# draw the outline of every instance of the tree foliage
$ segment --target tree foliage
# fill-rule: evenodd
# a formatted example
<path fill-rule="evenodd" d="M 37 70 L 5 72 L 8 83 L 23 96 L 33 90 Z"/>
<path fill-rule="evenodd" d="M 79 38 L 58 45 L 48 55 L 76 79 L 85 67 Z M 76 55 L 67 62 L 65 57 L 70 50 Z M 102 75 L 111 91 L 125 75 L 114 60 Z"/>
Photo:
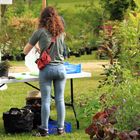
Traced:
<path fill-rule="evenodd" d="M 104 5 L 106 10 L 108 10 L 110 15 L 110 19 L 113 20 L 120 20 L 124 19 L 125 12 L 126 12 L 129 7 L 132 9 L 135 7 L 135 4 L 133 0 L 104 0 L 104 4 L 106 5 Z"/>

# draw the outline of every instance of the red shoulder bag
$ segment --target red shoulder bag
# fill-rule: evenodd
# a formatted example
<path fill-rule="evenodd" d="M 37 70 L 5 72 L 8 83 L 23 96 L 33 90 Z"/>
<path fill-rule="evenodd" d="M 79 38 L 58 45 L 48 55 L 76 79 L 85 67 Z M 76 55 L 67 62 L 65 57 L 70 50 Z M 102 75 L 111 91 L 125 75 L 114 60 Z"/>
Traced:
<path fill-rule="evenodd" d="M 51 62 L 51 58 L 49 54 L 50 49 L 51 47 L 55 42 L 56 38 L 52 38 L 51 40 L 51 44 L 50 44 L 49 48 L 46 49 L 41 53 L 40 58 L 39 57 L 36 61 L 37 67 L 38 65 L 39 70 L 43 70 L 47 64 L 49 64 Z"/>

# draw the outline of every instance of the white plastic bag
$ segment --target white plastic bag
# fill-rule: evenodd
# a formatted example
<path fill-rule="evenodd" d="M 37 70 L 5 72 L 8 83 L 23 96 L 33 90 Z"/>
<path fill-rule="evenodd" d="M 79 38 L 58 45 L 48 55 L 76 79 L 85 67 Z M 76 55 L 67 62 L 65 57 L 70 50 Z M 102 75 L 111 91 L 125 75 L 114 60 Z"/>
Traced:
<path fill-rule="evenodd" d="M 30 71 L 30 72 L 35 73 L 39 73 L 39 70 L 36 63 L 34 62 L 39 58 L 40 54 L 37 52 L 35 47 L 33 47 L 30 51 L 25 57 L 25 64 L 28 68 Z"/>

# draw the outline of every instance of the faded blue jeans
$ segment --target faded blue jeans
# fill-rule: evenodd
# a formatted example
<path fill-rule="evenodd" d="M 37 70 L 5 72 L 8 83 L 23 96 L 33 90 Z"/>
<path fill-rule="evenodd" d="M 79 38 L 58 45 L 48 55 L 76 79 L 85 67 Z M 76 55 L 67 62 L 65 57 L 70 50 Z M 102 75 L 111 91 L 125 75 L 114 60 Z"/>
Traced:
<path fill-rule="evenodd" d="M 48 124 L 50 113 L 50 107 L 51 97 L 51 93 L 52 81 L 53 83 L 54 89 L 55 101 L 57 113 L 57 116 L 58 128 L 64 128 L 65 114 L 65 109 L 64 94 L 66 79 L 66 72 L 65 68 L 63 64 L 54 65 L 48 64 L 44 69 L 40 71 L 39 75 L 39 79 L 41 94 L 42 105 L 41 106 L 41 128 L 48 130 Z"/>

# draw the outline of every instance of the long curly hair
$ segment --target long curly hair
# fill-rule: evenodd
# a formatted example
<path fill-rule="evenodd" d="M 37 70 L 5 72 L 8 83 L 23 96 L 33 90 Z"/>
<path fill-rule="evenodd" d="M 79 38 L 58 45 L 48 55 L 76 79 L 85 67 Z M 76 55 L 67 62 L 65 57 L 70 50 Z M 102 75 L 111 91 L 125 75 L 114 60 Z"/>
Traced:
<path fill-rule="evenodd" d="M 42 12 L 40 17 L 39 22 L 38 28 L 46 28 L 52 35 L 53 36 L 55 37 L 59 35 L 64 32 L 64 26 L 61 18 L 58 14 L 56 10 L 52 7 L 48 6 L 50 7 L 46 7 Z"/>

